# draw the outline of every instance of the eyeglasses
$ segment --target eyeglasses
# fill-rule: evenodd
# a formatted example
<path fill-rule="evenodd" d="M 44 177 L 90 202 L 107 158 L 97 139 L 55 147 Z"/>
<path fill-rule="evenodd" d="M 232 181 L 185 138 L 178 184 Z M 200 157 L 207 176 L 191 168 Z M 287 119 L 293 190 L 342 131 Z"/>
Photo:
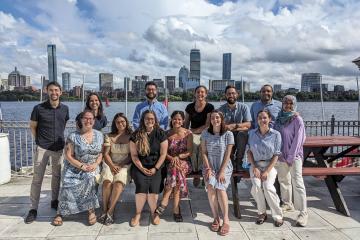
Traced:
<path fill-rule="evenodd" d="M 82 119 L 86 121 L 94 121 L 94 118 L 87 118 L 83 117 Z"/>

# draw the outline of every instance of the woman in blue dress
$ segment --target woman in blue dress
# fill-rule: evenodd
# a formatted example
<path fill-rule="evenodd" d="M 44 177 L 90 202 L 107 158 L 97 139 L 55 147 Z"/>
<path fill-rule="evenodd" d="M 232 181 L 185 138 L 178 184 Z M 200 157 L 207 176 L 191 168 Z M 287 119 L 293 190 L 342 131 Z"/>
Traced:
<path fill-rule="evenodd" d="M 102 161 L 103 135 L 100 131 L 93 129 L 95 118 L 93 111 L 86 110 L 78 115 L 76 123 L 78 127 L 78 130 L 70 134 L 67 139 L 65 151 L 64 167 L 63 167 L 61 188 L 59 195 L 59 205 L 57 213 L 53 221 L 53 225 L 58 226 L 62 225 L 63 216 L 74 214 L 86 211 L 88 211 L 88 221 L 90 225 L 96 224 L 95 208 L 99 208 L 99 202 L 96 193 L 95 184 L 96 186 L 95 177 L 99 172 L 99 165 Z"/>

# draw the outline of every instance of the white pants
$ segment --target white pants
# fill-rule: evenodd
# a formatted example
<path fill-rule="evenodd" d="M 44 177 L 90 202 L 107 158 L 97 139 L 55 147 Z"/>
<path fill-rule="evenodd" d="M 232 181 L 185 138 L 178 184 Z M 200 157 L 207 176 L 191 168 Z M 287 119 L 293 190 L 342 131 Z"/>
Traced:
<path fill-rule="evenodd" d="M 282 200 L 286 205 L 293 206 L 298 210 L 303 213 L 307 212 L 306 192 L 302 175 L 302 164 L 303 162 L 301 158 L 296 158 L 292 166 L 290 166 L 285 162 L 277 162 L 276 167 L 278 174 L 278 178 L 280 186 L 281 196 Z M 293 192 L 294 194 L 294 199 L 292 202 Z"/>
<path fill-rule="evenodd" d="M 275 168 L 272 168 L 268 175 L 266 180 L 262 181 L 261 179 L 255 177 L 253 173 L 253 168 L 251 165 L 250 170 L 250 174 L 252 185 L 251 193 L 255 200 L 257 205 L 258 214 L 262 214 L 266 213 L 266 201 L 270 208 L 272 216 L 275 221 L 283 219 L 282 209 L 280 207 L 280 200 L 277 194 L 275 189 L 274 184 L 276 178 L 277 172 Z M 261 172 L 270 162 L 264 162 L 260 161 L 255 163 Z"/>

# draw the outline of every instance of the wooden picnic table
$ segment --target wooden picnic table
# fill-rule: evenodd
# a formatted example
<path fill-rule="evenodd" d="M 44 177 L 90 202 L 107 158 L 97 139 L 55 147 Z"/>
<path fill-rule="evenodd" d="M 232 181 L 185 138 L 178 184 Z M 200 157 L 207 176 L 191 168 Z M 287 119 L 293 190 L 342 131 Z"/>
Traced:
<path fill-rule="evenodd" d="M 330 163 L 340 158 L 345 156 L 353 150 L 360 146 L 360 137 L 346 136 L 308 136 L 305 142 L 303 147 L 304 153 L 304 167 L 320 167 L 322 168 L 327 167 L 327 168 L 331 167 Z M 335 175 L 328 175 L 325 179 L 326 184 L 335 206 L 337 210 L 347 216 L 351 216 L 343 196 L 338 186 L 337 181 L 339 176 Z M 331 156 L 326 156 L 327 151 L 332 147 L 342 147 L 342 151 L 335 154 Z M 308 160 L 308 158 L 313 155 L 316 161 L 315 163 Z"/>

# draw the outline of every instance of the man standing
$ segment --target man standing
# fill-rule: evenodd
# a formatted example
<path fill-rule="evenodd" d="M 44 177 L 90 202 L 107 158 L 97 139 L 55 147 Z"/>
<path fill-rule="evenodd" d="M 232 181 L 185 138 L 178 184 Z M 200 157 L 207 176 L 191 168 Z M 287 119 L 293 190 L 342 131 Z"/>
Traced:
<path fill-rule="evenodd" d="M 151 81 L 145 84 L 145 89 L 146 97 L 147 99 L 143 102 L 138 104 L 134 112 L 133 119 L 132 124 L 133 122 L 133 128 L 136 129 L 140 126 L 139 125 L 142 113 L 147 110 L 151 110 L 155 112 L 157 118 L 162 129 L 166 130 L 168 125 L 168 112 L 166 108 L 162 103 L 158 102 L 156 98 L 157 94 L 157 86 L 155 82 Z"/>
<path fill-rule="evenodd" d="M 260 91 L 261 97 L 261 99 L 253 103 L 250 110 L 252 119 L 252 128 L 257 128 L 258 126 L 257 119 L 257 115 L 260 110 L 264 109 L 268 109 L 271 115 L 271 119 L 270 126 L 272 129 L 274 126 L 274 124 L 279 112 L 280 112 L 282 108 L 282 104 L 280 101 L 272 99 L 273 95 L 273 89 L 271 85 L 267 84 L 263 85 Z"/>
<path fill-rule="evenodd" d="M 233 157 L 232 156 L 233 161 L 234 169 L 238 170 L 242 169 L 242 162 L 245 152 L 248 137 L 247 132 L 251 125 L 251 117 L 249 107 L 243 103 L 237 102 L 238 94 L 234 86 L 229 85 L 225 89 L 225 95 L 227 103 L 221 106 L 219 109 L 224 115 L 224 119 L 227 129 L 233 132 L 234 137 L 235 141 L 235 153 Z"/>
<path fill-rule="evenodd" d="M 49 99 L 43 103 L 39 104 L 34 107 L 31 115 L 30 128 L 36 142 L 36 150 L 33 162 L 33 166 L 34 170 L 30 194 L 31 208 L 25 220 L 25 223 L 31 223 L 37 218 L 37 210 L 39 203 L 41 188 L 43 179 L 48 161 L 51 159 L 52 169 L 52 174 L 51 187 L 52 193 L 51 208 L 57 209 L 58 203 L 58 197 L 60 185 L 61 171 L 61 165 L 63 149 L 65 144 L 64 137 L 64 132 L 66 124 L 69 118 L 69 111 L 68 107 L 60 102 L 60 97 L 62 93 L 60 85 L 56 82 L 50 82 L 46 87 L 48 93 Z"/>

